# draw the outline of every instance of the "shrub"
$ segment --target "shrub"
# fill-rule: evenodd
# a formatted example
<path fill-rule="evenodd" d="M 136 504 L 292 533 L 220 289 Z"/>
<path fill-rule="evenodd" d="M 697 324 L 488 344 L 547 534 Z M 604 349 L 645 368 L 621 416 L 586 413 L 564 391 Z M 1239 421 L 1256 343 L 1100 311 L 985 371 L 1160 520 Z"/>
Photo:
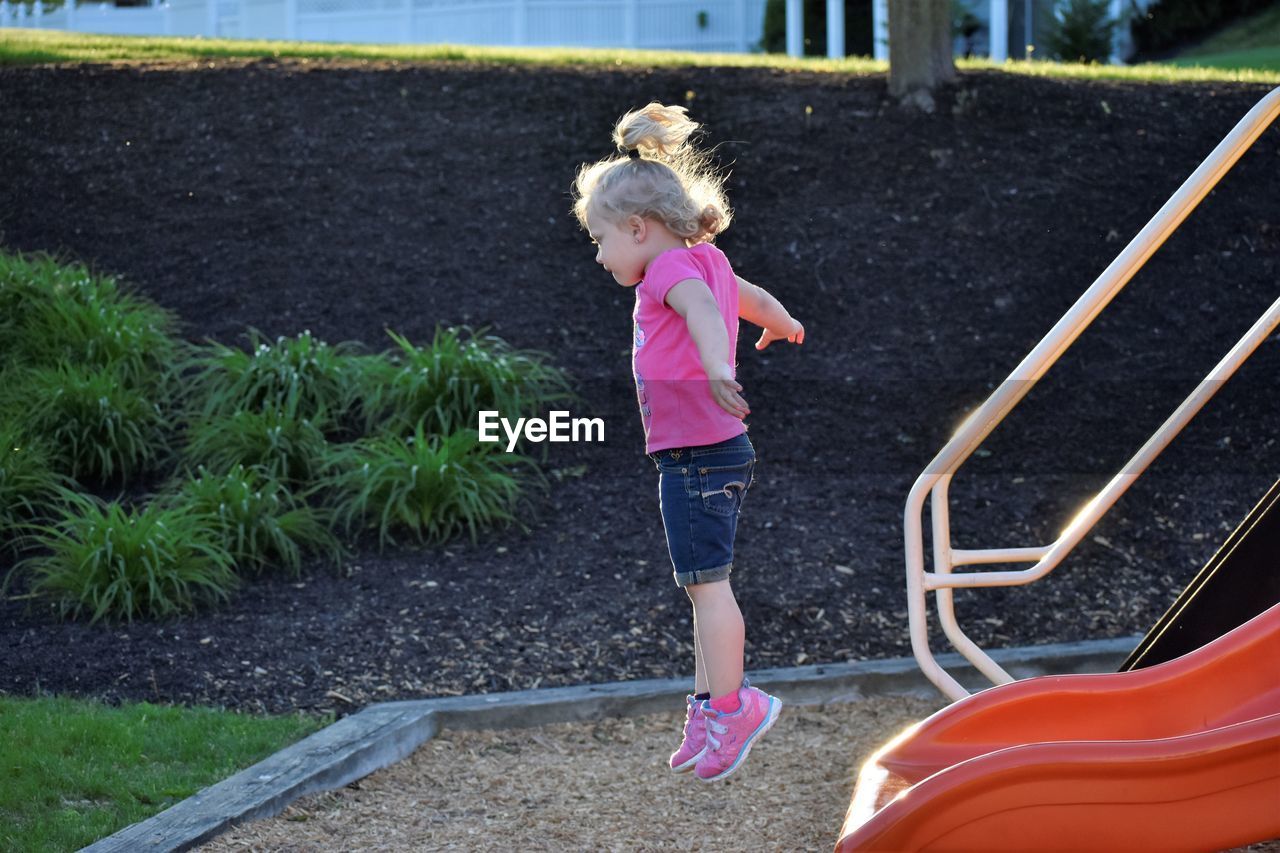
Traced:
<path fill-rule="evenodd" d="M 474 542 L 479 528 L 500 522 L 509 523 L 516 520 L 512 512 L 520 493 L 520 478 L 511 465 L 531 466 L 530 461 L 493 450 L 495 445 L 479 444 L 476 431 L 464 430 L 445 436 L 427 435 L 420 423 L 410 438 L 382 436 L 356 442 L 335 452 L 323 483 L 335 505 L 338 520 L 350 530 L 354 528 L 378 529 L 380 546 L 395 542 L 392 531 L 406 529 L 421 543 L 441 542 L 466 529 Z"/>
<path fill-rule="evenodd" d="M 169 373 L 184 345 L 174 336 L 176 321 L 171 313 L 146 300 L 123 291 L 114 278 L 92 275 L 82 264 L 60 264 L 47 257 L 28 258 L 0 255 L 0 307 L 10 319 L 0 327 L 0 340 L 19 362 L 35 366 L 49 366 L 62 362 L 81 367 L 111 368 L 126 384 L 155 391 L 166 388 Z"/>
<path fill-rule="evenodd" d="M 237 465 L 225 474 L 217 475 L 201 467 L 195 476 L 185 481 L 169 499 L 169 505 L 204 515 L 237 566 L 260 571 L 273 564 L 282 566 L 295 576 L 301 571 L 303 553 L 325 553 L 337 564 L 343 554 L 339 542 L 329 530 L 323 512 L 310 507 L 282 484 L 259 469 Z"/>
<path fill-rule="evenodd" d="M 500 338 L 453 327 L 437 330 L 429 347 L 418 347 L 389 329 L 388 333 L 399 349 L 389 357 L 395 372 L 382 372 L 364 381 L 369 391 L 366 430 L 398 434 L 410 433 L 421 422 L 430 434 L 448 434 L 467 428 L 478 429 L 474 420 L 480 410 L 497 410 L 507 418 L 533 415 L 546 404 L 572 397 L 564 373 L 546 364 L 544 354 L 514 349 Z"/>
<path fill-rule="evenodd" d="M 18 554 L 26 526 L 50 510 L 65 480 L 50 469 L 48 448 L 42 443 L 31 439 L 14 421 L 0 421 L 0 553 Z"/>
<path fill-rule="evenodd" d="M 185 457 L 192 468 L 204 467 L 217 474 L 229 474 L 237 465 L 258 468 L 274 479 L 297 485 L 310 483 L 318 473 L 329 448 L 325 435 L 327 417 L 322 410 L 314 418 L 301 416 L 291 409 L 284 410 L 272 408 L 264 411 L 246 410 L 199 419 L 189 427 Z"/>
<path fill-rule="evenodd" d="M 1071 62 L 1107 62 L 1112 52 L 1112 37 L 1117 23 L 1110 17 L 1109 0 L 1065 0 L 1054 7 L 1056 25 L 1046 38 L 1046 47 L 1050 58 Z"/>
<path fill-rule="evenodd" d="M 46 552 L 20 562 L 14 570 L 32 574 L 31 592 L 55 599 L 65 616 L 79 617 L 84 611 L 92 614 L 91 620 L 131 621 L 136 617 L 155 618 L 190 612 L 206 600 L 226 600 L 237 581 L 229 557 L 207 525 L 207 517 L 187 509 L 153 504 L 136 510 L 72 492 L 63 492 L 64 507 L 54 523 L 35 527 L 31 539 Z"/>
<path fill-rule="evenodd" d="M 193 408 L 206 418 L 226 417 L 241 412 L 289 411 L 307 419 L 336 426 L 356 404 L 359 390 L 360 364 L 355 358 L 350 344 L 330 345 L 313 337 L 308 330 L 293 338 L 278 337 L 273 344 L 264 342 L 257 331 L 250 331 L 251 350 L 246 352 L 214 342 L 198 350 L 185 366 L 192 373 Z"/>
<path fill-rule="evenodd" d="M 143 471 L 153 469 L 167 454 L 166 417 L 160 406 L 145 392 L 126 383 L 120 366 L 86 367 L 63 362 L 51 367 L 34 368 L 15 379 L 16 385 L 5 389 L 6 407 L 26 406 L 27 411 L 23 417 L 28 433 L 45 438 L 54 455 L 54 465 L 75 478 L 101 481 L 126 480 Z"/>

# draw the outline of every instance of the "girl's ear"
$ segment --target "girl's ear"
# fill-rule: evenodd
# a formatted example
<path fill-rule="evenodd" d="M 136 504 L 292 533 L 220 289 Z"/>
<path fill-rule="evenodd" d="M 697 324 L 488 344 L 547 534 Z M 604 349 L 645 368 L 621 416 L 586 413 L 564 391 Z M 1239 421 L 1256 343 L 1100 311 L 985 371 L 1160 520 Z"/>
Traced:
<path fill-rule="evenodd" d="M 640 243 L 644 241 L 647 231 L 647 224 L 643 217 L 633 214 L 627 218 L 627 227 L 633 237 L 634 243 Z"/>

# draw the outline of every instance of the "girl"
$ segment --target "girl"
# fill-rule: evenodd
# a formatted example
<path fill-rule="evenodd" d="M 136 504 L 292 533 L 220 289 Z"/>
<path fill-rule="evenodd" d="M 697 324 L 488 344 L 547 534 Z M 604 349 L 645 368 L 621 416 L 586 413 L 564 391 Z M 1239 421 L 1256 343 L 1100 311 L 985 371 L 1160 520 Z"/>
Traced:
<path fill-rule="evenodd" d="M 805 330 L 769 293 L 737 276 L 712 240 L 730 224 L 730 213 L 723 189 L 723 176 L 716 173 L 708 155 L 687 144 L 698 125 L 687 118 L 685 108 L 652 104 L 623 116 L 612 136 L 622 154 L 579 169 L 575 185 L 575 214 L 598 248 L 597 259 L 622 287 L 635 287 L 633 371 L 648 453 L 658 467 L 660 507 L 676 583 L 686 591 L 694 607 L 695 693 L 688 697 L 683 741 L 669 762 L 677 773 L 692 769 L 704 782 L 725 778 L 741 765 L 754 741 L 770 728 L 782 707 L 778 699 L 750 686 L 743 676 L 744 623 L 730 585 L 737 517 L 753 477 L 755 454 L 742 420 L 750 413 L 735 374 L 738 317 L 764 328 L 755 348 L 762 350 L 777 339 L 802 344 Z"/>

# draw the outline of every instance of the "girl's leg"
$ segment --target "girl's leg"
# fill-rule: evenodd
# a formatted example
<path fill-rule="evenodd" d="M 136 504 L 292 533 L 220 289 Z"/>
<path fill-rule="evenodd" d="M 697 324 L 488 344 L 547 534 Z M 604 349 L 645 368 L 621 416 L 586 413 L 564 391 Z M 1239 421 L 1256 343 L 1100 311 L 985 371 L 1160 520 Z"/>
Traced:
<path fill-rule="evenodd" d="M 735 693 L 741 686 L 743 676 L 744 626 L 742 616 L 731 588 L 730 581 L 723 581 L 687 586 L 686 591 L 694 606 L 695 648 L 706 685 L 713 698 Z"/>
<path fill-rule="evenodd" d="M 695 677 L 695 695 L 709 694 L 710 689 L 706 671 L 706 667 L 698 634 L 697 614 L 695 609 L 693 618 L 694 624 Z"/>

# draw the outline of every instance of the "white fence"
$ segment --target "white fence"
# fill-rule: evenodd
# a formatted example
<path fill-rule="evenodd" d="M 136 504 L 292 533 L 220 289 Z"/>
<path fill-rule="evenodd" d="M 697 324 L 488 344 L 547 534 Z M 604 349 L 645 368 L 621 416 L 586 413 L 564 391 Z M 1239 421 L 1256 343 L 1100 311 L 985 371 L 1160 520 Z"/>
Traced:
<path fill-rule="evenodd" d="M 41 2 L 15 2 L 0 0 L 0 27 L 13 27 L 80 31 L 90 33 L 124 35 L 210 35 L 221 31 L 226 23 L 235 24 L 237 10 L 226 8 L 238 5 L 239 0 L 173 0 L 159 5 L 142 7 L 120 7 L 104 2 L 67 2 L 55 7 Z"/>
<path fill-rule="evenodd" d="M 585 47 L 613 47 L 728 52 L 755 51 L 762 38 L 765 0 L 174 0 L 148 7 L 117 7 L 108 3 L 67 3 L 48 9 L 43 2 L 12 2 L 0 1 L 0 27 L 27 27 L 129 35 L 164 35 L 382 43 L 437 43 Z"/>

